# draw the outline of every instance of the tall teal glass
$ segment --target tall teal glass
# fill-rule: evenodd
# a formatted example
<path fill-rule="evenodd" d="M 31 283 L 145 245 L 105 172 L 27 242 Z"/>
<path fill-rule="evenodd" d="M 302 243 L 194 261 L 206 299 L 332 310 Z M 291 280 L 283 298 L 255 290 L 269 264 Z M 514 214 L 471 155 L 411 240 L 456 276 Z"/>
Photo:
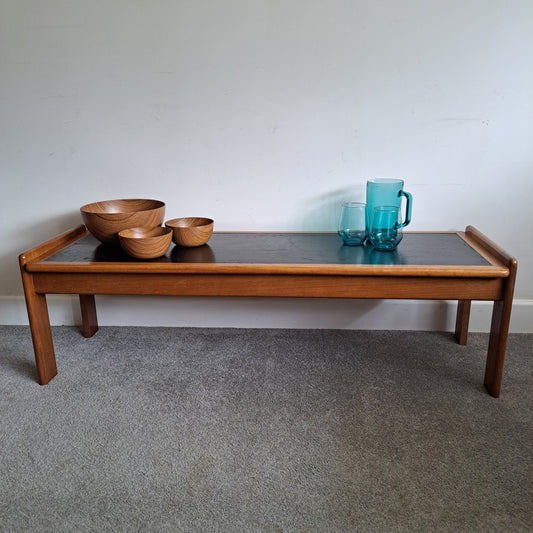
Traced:
<path fill-rule="evenodd" d="M 380 206 L 395 206 L 401 209 L 402 203 L 402 197 L 406 197 L 405 220 L 401 223 L 403 228 L 410 223 L 411 218 L 412 198 L 411 194 L 403 190 L 404 185 L 404 181 L 400 179 L 382 178 L 367 180 L 366 200 L 367 206 L 366 214 L 368 228 L 370 226 L 374 208 Z"/>
<path fill-rule="evenodd" d="M 374 208 L 373 213 L 372 220 L 369 232 L 369 238 L 372 244 L 377 250 L 384 251 L 394 251 L 403 237 L 400 208 L 395 206 L 380 206 Z"/>

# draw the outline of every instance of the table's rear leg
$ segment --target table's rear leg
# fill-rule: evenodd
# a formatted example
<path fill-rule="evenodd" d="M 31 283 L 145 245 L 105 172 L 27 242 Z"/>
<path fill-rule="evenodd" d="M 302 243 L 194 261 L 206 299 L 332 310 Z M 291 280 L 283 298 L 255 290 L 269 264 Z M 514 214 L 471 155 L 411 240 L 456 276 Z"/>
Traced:
<path fill-rule="evenodd" d="M 88 338 L 93 336 L 98 330 L 98 325 L 95 301 L 94 295 L 79 294 L 79 298 L 81 310 L 82 324 L 82 333 L 84 337 Z"/>
<path fill-rule="evenodd" d="M 466 345 L 468 337 L 468 330 L 471 306 L 471 300 L 459 300 L 458 303 L 456 321 L 455 331 L 455 335 L 457 342 L 461 345 Z"/>

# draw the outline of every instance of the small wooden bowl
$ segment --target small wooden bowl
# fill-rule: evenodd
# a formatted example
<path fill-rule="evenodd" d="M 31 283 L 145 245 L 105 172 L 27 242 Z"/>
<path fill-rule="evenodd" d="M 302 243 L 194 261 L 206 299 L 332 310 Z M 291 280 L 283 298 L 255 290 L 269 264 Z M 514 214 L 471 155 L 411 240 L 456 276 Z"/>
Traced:
<path fill-rule="evenodd" d="M 125 229 L 141 227 L 150 228 L 159 226 L 163 223 L 165 211 L 165 203 L 161 201 L 148 199 L 120 199 L 104 201 L 88 204 L 80 208 L 82 218 L 89 231 L 99 240 L 104 243 L 110 243 L 118 241 L 118 232 Z"/>
<path fill-rule="evenodd" d="M 150 259 L 159 257 L 165 254 L 171 245 L 172 235 L 172 229 L 162 227 L 148 228 L 140 227 L 125 229 L 118 233 L 119 240 L 122 247 L 126 253 L 133 257 L 141 259 Z"/>
<path fill-rule="evenodd" d="M 177 246 L 192 247 L 200 246 L 206 244 L 212 235 L 214 225 L 214 221 L 210 218 L 194 217 L 185 217 L 166 221 L 165 226 L 172 229 L 173 234 L 172 239 Z"/>

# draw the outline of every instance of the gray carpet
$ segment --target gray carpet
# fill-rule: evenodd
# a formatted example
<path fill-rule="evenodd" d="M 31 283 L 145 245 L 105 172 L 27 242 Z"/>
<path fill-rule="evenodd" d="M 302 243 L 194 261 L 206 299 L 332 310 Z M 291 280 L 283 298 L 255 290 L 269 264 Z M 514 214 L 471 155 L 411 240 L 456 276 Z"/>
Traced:
<path fill-rule="evenodd" d="M 104 327 L 92 339 L 84 339 L 76 328 L 53 327 L 59 374 L 47 387 L 37 385 L 29 328 L 0 325 L 0 530 L 7 532 L 203 531 L 246 532 L 532 531 L 533 335 L 510 335 L 501 399 L 491 398 L 481 386 L 488 335 L 471 333 L 468 347 L 458 346 L 449 333 L 308 330 L 205 329 Z"/>

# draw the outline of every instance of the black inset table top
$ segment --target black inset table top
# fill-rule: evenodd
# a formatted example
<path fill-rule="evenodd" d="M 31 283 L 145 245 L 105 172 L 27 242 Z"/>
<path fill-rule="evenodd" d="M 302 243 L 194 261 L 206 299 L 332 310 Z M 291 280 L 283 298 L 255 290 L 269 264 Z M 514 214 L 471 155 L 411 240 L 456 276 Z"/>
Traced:
<path fill-rule="evenodd" d="M 395 251 L 378 251 L 367 241 L 364 246 L 344 246 L 337 233 L 214 233 L 206 245 L 194 248 L 185 248 L 172 245 L 166 255 L 156 259 L 142 260 L 132 258 L 123 251 L 119 243 L 111 245 L 103 245 L 91 235 L 86 236 L 47 258 L 44 262 L 89 263 L 197 263 L 226 264 L 321 265 L 413 265 L 428 266 L 432 265 L 453 266 L 490 266 L 489 262 L 484 258 L 456 233 L 411 233 L 407 232 Z"/>

